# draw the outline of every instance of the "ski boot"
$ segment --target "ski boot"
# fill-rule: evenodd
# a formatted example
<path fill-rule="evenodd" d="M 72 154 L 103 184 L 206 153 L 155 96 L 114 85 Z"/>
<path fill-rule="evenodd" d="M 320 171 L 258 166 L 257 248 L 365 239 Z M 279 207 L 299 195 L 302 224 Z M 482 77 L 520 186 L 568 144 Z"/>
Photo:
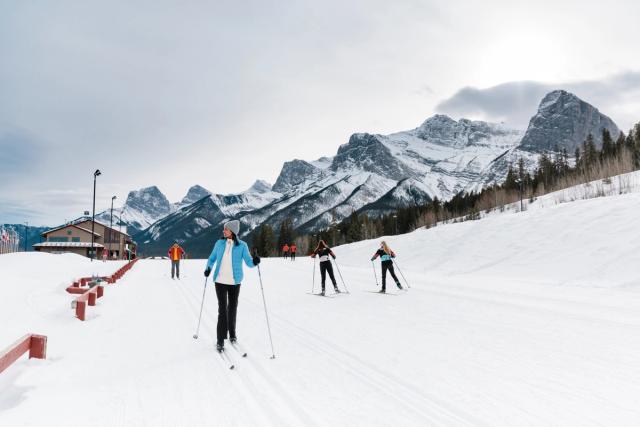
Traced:
<path fill-rule="evenodd" d="M 397 283 L 396 282 L 398 289 L 403 290 L 403 289 L 402 285 L 398 282 Z"/>
<path fill-rule="evenodd" d="M 383 287 L 380 291 L 377 292 L 381 293 L 386 293 L 386 291 Z"/>
<path fill-rule="evenodd" d="M 323 289 L 320 293 L 319 295 L 321 296 L 325 296 L 325 290 Z"/>
<path fill-rule="evenodd" d="M 222 352 L 224 351 L 224 343 L 217 343 L 216 346 L 216 350 L 221 353 Z"/>
<path fill-rule="evenodd" d="M 237 337 L 231 337 L 229 340 L 231 344 L 233 344 L 237 342 Z"/>
<path fill-rule="evenodd" d="M 335 293 L 341 293 L 341 292 L 336 285 L 335 287 L 334 285 L 334 289 Z"/>

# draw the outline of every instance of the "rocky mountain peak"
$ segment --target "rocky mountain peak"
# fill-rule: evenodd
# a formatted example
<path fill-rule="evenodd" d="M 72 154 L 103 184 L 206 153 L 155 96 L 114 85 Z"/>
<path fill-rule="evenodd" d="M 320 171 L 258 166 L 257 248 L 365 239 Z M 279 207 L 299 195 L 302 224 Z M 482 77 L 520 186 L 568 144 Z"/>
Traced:
<path fill-rule="evenodd" d="M 565 149 L 571 154 L 578 148 L 591 132 L 598 147 L 602 145 L 602 129 L 608 129 L 614 139 L 619 135 L 620 131 L 616 124 L 607 116 L 599 112 L 599 110 L 571 93 L 564 90 L 556 90 L 547 94 L 540 103 L 537 112 L 531 119 L 529 125 L 520 145 L 521 149 L 533 152 L 541 152 L 554 150 L 556 145 L 561 149 Z"/>
<path fill-rule="evenodd" d="M 340 146 L 330 168 L 333 172 L 340 171 L 358 171 L 373 172 L 385 177 L 398 180 L 412 175 L 413 171 L 393 156 L 389 148 L 380 141 L 376 135 L 365 133 L 356 133 L 351 136 L 348 143 Z"/>
<path fill-rule="evenodd" d="M 317 173 L 320 170 L 315 166 L 303 160 L 296 159 L 284 163 L 281 171 L 275 183 L 272 188 L 273 191 L 284 193 L 305 180 L 310 175 Z"/>
<path fill-rule="evenodd" d="M 272 187 L 272 185 L 267 182 L 263 180 L 262 180 L 257 179 L 254 183 L 249 189 L 248 192 L 259 193 L 266 193 L 271 191 Z"/>
<path fill-rule="evenodd" d="M 445 115 L 437 114 L 428 119 L 412 132 L 417 137 L 424 140 L 441 145 L 457 148 L 461 148 L 481 142 L 495 136 L 504 136 L 516 134 L 518 131 L 507 128 L 501 125 L 482 121 L 474 121 L 463 118 L 457 121 Z"/>
<path fill-rule="evenodd" d="M 199 185 L 195 185 L 190 187 L 187 193 L 180 203 L 181 205 L 185 205 L 193 203 L 207 196 L 213 194 L 203 187 Z"/>
<path fill-rule="evenodd" d="M 169 214 L 171 206 L 165 195 L 156 186 L 152 186 L 129 192 L 125 205 L 127 208 L 150 214 L 154 216 Z"/>

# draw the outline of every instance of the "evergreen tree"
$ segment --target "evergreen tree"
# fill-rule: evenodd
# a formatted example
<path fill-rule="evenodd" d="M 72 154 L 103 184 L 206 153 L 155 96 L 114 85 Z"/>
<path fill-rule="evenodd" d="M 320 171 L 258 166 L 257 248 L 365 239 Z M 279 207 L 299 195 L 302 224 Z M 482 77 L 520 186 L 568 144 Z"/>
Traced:
<path fill-rule="evenodd" d="M 513 169 L 512 165 L 509 165 L 507 174 L 503 187 L 506 190 L 513 190 L 517 189 L 517 182 L 515 173 Z"/>
<path fill-rule="evenodd" d="M 356 242 L 362 240 L 362 224 L 360 219 L 357 213 L 353 211 L 349 218 L 349 223 L 347 231 L 346 241 L 347 243 Z"/>
<path fill-rule="evenodd" d="M 592 134 L 587 135 L 586 145 L 587 161 L 587 166 L 589 166 L 595 163 L 598 159 L 598 152 Z"/>
<path fill-rule="evenodd" d="M 615 151 L 614 144 L 609 131 L 606 128 L 602 130 L 602 139 L 603 141 L 601 153 L 601 160 L 605 158 L 612 157 Z"/>
<path fill-rule="evenodd" d="M 278 233 L 278 238 L 277 247 L 282 248 L 286 244 L 291 244 L 295 239 L 295 234 L 293 225 L 293 221 L 289 216 L 281 222 Z"/>
<path fill-rule="evenodd" d="M 260 228 L 256 235 L 254 239 L 254 246 L 258 252 L 259 256 L 270 256 L 277 252 L 276 249 L 276 242 L 274 232 L 272 227 L 267 224 L 263 224 Z"/>

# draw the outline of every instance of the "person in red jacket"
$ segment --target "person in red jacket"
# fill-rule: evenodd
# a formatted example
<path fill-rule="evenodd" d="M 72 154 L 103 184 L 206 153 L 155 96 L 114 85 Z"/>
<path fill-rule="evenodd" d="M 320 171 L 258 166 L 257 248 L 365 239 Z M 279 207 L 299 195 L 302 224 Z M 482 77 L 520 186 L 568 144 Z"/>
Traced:
<path fill-rule="evenodd" d="M 290 256 L 292 261 L 295 261 L 296 254 L 297 250 L 297 246 L 293 242 L 290 246 L 289 251 L 290 249 Z"/>
<path fill-rule="evenodd" d="M 168 251 L 168 255 L 171 261 L 172 268 L 171 269 L 171 278 L 174 279 L 174 274 L 179 280 L 179 269 L 180 259 L 183 258 L 185 253 L 183 249 L 179 246 L 177 242 L 175 242 Z"/>
<path fill-rule="evenodd" d="M 282 248 L 283 256 L 286 259 L 289 255 L 290 248 L 286 242 Z"/>

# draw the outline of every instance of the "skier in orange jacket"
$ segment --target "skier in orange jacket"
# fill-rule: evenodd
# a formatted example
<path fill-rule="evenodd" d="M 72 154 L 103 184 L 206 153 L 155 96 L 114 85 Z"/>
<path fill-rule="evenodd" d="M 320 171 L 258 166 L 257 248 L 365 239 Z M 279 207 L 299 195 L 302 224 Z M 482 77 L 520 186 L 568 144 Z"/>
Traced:
<path fill-rule="evenodd" d="M 180 259 L 183 258 L 185 253 L 183 249 L 179 246 L 177 242 L 175 242 L 168 251 L 168 255 L 171 261 L 172 268 L 171 271 L 171 278 L 174 279 L 174 274 L 180 280 L 179 273 L 179 269 Z"/>

